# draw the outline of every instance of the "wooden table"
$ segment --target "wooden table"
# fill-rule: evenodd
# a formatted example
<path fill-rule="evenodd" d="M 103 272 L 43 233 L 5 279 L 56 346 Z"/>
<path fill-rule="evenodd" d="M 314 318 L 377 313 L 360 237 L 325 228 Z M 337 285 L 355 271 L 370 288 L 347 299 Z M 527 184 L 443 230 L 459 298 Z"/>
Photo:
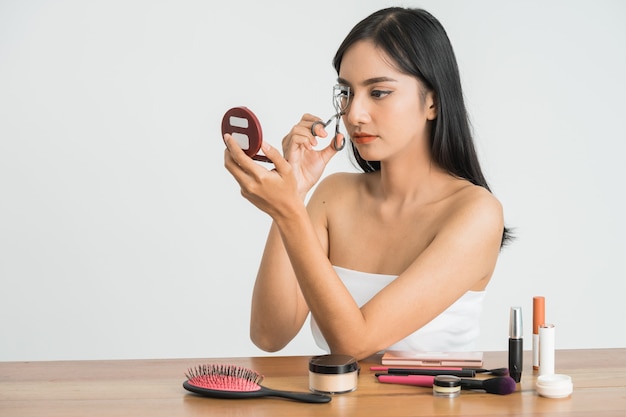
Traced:
<path fill-rule="evenodd" d="M 362 362 L 358 389 L 351 393 L 336 395 L 328 404 L 307 404 L 279 398 L 232 400 L 205 398 L 189 393 L 182 388 L 185 371 L 190 367 L 205 363 L 228 363 L 252 368 L 265 375 L 264 385 L 271 388 L 298 391 L 308 391 L 308 357 L 265 357 L 243 358 L 91 361 L 24 362 L 0 362 L 0 417 L 37 416 L 155 416 L 269 416 L 273 417 L 288 416 L 378 416 L 529 416 L 533 415 L 556 416 L 626 416 L 626 349 L 593 349 L 589 350 L 561 350 L 556 352 L 556 372 L 570 375 L 574 383 L 574 392 L 571 397 L 563 399 L 540 398 L 533 389 L 537 374 L 532 371 L 530 352 L 526 351 L 523 377 L 515 393 L 503 396 L 476 391 L 463 391 L 460 397 L 453 399 L 435 398 L 429 388 L 378 383 L 370 366 L 379 365 L 380 356 Z M 492 368 L 507 366 L 507 352 L 485 352 L 485 367 Z"/>

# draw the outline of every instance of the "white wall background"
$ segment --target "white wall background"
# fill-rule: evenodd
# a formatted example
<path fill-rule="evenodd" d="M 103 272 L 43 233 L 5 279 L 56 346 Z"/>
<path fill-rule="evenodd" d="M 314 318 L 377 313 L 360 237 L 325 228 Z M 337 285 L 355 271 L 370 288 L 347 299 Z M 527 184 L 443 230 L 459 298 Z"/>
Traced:
<path fill-rule="evenodd" d="M 486 302 L 479 349 L 506 350 L 509 307 L 523 306 L 526 336 L 530 336 L 532 296 L 547 296 L 547 320 L 557 325 L 557 348 L 626 347 L 626 333 L 615 327 L 624 318 L 626 207 L 622 177 L 626 144 L 623 121 L 626 113 L 626 3 L 619 1 L 436 1 L 320 0 L 316 2 L 235 0 L 225 2 L 156 0 L 34 1 L 0 0 L 0 360 L 28 360 L 205 357 L 263 355 L 248 339 L 249 298 L 270 219 L 240 197 L 236 184 L 223 167 L 223 145 L 218 128 L 224 111 L 237 104 L 253 108 L 263 123 L 266 139 L 275 145 L 304 112 L 330 116 L 330 88 L 336 78 L 330 60 L 342 39 L 356 22 L 378 8 L 394 4 L 425 7 L 442 21 L 455 47 L 482 162 L 494 192 L 505 206 L 507 223 L 516 229 L 517 241 L 502 253 Z M 318 354 L 307 327 L 281 354 Z M 345 152 L 337 156 L 327 171 L 353 170 Z"/>

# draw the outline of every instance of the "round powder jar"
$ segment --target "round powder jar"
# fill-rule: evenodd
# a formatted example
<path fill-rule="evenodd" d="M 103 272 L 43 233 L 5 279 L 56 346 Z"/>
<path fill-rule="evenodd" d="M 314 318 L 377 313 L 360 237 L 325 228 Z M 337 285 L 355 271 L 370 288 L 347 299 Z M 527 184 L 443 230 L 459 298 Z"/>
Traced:
<path fill-rule="evenodd" d="M 311 391 L 326 394 L 337 394 L 349 392 L 356 390 L 357 386 L 359 370 L 359 366 L 355 358 L 348 355 L 330 354 L 312 357 L 309 362 L 309 387 Z"/>
<path fill-rule="evenodd" d="M 433 385 L 433 395 L 437 397 L 454 398 L 459 396 L 461 392 L 461 379 L 458 377 L 450 375 L 439 375 L 434 378 Z"/>
<path fill-rule="evenodd" d="M 549 398 L 565 398 L 571 395 L 573 391 L 573 383 L 570 376 L 561 374 L 552 374 L 550 375 L 542 375 L 537 378 L 536 385 L 536 391 L 538 395 Z"/>

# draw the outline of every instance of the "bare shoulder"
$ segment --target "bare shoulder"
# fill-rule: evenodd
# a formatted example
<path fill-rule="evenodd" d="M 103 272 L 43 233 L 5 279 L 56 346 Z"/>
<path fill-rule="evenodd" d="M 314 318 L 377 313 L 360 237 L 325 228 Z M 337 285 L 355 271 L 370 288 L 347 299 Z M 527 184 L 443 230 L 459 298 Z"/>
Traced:
<path fill-rule="evenodd" d="M 355 173 L 339 172 L 328 175 L 319 182 L 311 195 L 307 204 L 308 210 L 312 218 L 320 224 L 327 224 L 328 218 L 352 209 L 355 203 L 359 190 L 363 188 L 364 181 L 363 177 L 368 175 L 361 173 Z"/>
<path fill-rule="evenodd" d="M 460 228 L 473 230 L 478 233 L 480 237 L 484 238 L 491 237 L 495 239 L 501 239 L 504 226 L 504 218 L 502 205 L 498 199 L 488 190 L 483 187 L 470 184 L 461 188 L 450 197 L 444 217 L 444 228 L 449 228 L 454 231 Z"/>
<path fill-rule="evenodd" d="M 348 193 L 356 191 L 359 187 L 360 184 L 363 184 L 364 178 L 368 174 L 359 173 L 337 172 L 329 175 L 322 179 L 318 184 L 313 194 L 312 199 L 316 199 L 320 198 L 327 201 L 333 196 L 344 195 L 344 196 Z"/>
<path fill-rule="evenodd" d="M 367 174 L 362 173 L 336 172 L 329 175 L 322 179 L 318 185 L 318 188 L 322 188 L 338 186 L 352 186 L 356 183 L 362 181 L 363 177 L 367 175 Z"/>
<path fill-rule="evenodd" d="M 502 213 L 502 206 L 498 199 L 488 190 L 481 186 L 471 184 L 462 188 L 453 196 L 460 209 L 465 210 L 488 210 L 488 214 L 493 214 Z"/>

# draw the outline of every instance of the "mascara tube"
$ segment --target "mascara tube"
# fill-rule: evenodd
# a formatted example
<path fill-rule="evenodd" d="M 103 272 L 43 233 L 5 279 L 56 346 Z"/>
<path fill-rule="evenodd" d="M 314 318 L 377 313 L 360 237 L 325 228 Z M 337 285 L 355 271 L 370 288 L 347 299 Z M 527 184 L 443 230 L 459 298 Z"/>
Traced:
<path fill-rule="evenodd" d="M 519 383 L 521 379 L 523 362 L 523 341 L 522 314 L 521 307 L 511 307 L 510 312 L 509 335 L 509 370 L 510 376 L 514 379 L 516 383 Z"/>

